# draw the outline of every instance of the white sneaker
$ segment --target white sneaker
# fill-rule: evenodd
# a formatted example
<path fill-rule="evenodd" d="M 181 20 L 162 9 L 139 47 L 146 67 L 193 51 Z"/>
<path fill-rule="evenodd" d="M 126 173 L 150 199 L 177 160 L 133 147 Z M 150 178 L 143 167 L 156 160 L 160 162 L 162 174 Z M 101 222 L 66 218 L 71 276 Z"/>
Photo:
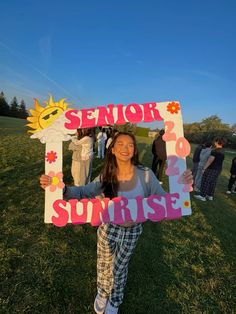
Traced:
<path fill-rule="evenodd" d="M 118 307 L 116 307 L 112 306 L 110 302 L 108 300 L 105 310 L 105 314 L 117 314 L 118 312 Z"/>
<path fill-rule="evenodd" d="M 213 201 L 213 196 L 208 196 L 207 194 L 206 199 L 212 201 Z"/>
<path fill-rule="evenodd" d="M 236 194 L 236 190 L 233 190 L 232 193 L 235 194 Z"/>
<path fill-rule="evenodd" d="M 194 199 L 195 198 L 202 201 L 206 201 L 206 198 L 201 196 L 202 195 L 194 195 Z"/>
<path fill-rule="evenodd" d="M 107 304 L 108 299 L 106 298 L 101 297 L 98 293 L 97 295 L 94 302 L 94 309 L 97 314 L 103 314 Z"/>
<path fill-rule="evenodd" d="M 231 194 L 231 191 L 229 190 L 225 192 L 227 193 L 225 194 Z"/>

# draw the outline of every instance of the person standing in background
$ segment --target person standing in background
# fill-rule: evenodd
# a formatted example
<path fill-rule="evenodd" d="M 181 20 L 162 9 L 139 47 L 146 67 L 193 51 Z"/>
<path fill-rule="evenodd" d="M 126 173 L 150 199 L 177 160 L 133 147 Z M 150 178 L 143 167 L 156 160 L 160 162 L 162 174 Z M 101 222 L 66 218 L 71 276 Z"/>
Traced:
<path fill-rule="evenodd" d="M 98 134 L 97 136 L 98 148 L 98 153 L 97 157 L 100 158 L 104 159 L 105 151 L 105 144 L 107 137 L 106 133 L 104 128 L 102 128 Z"/>
<path fill-rule="evenodd" d="M 72 139 L 72 141 L 69 145 L 69 150 L 73 151 L 72 158 L 71 174 L 74 180 L 74 185 L 79 186 L 84 185 L 90 182 L 92 169 L 93 149 L 93 141 L 91 129 L 77 129 L 77 138 Z"/>
<path fill-rule="evenodd" d="M 106 149 L 107 151 L 111 143 L 115 136 L 118 132 L 116 129 L 113 129 L 111 132 L 111 134 L 107 141 L 106 142 Z"/>
<path fill-rule="evenodd" d="M 214 194 L 217 181 L 218 178 L 222 170 L 223 163 L 224 159 L 224 153 L 223 149 L 224 141 L 222 138 L 218 138 L 214 140 L 215 149 L 212 150 L 210 155 L 207 161 L 202 170 L 203 174 L 202 178 L 200 191 L 200 195 L 194 195 L 195 198 L 204 201 L 208 200 L 212 201 L 213 199 Z"/>
<path fill-rule="evenodd" d="M 211 151 L 212 143 L 208 142 L 206 143 L 205 143 L 200 153 L 199 162 L 196 175 L 194 181 L 194 191 L 196 192 L 200 192 L 201 183 L 203 172 L 202 173 L 203 168 L 211 153 Z"/>
<path fill-rule="evenodd" d="M 200 159 L 200 154 L 203 147 L 203 144 L 199 144 L 195 149 L 194 151 L 192 160 L 193 162 L 192 172 L 194 180 L 195 180 L 195 179 L 197 172 L 198 166 Z"/>
<path fill-rule="evenodd" d="M 162 138 L 163 134 L 164 136 L 165 131 L 163 129 L 161 130 L 160 131 L 158 137 L 153 141 L 152 148 L 153 159 L 151 168 L 154 173 L 157 177 L 160 183 L 161 184 L 162 184 L 162 180 L 163 172 L 167 157 L 166 150 L 166 143 Z"/>
<path fill-rule="evenodd" d="M 230 175 L 231 173 L 230 178 L 228 184 L 228 189 L 226 193 L 229 194 L 233 193 L 236 194 L 236 186 L 232 192 L 233 183 L 234 184 L 236 180 L 236 158 L 235 156 L 232 160 L 231 168 L 230 171 Z"/>

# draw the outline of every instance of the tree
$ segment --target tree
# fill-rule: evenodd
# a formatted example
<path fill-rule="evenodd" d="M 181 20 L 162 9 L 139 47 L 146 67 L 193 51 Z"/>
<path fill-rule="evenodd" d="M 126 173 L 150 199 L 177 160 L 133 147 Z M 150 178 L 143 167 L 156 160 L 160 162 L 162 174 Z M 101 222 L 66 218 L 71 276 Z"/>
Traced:
<path fill-rule="evenodd" d="M 202 120 L 200 124 L 202 132 L 203 131 L 222 130 L 230 130 L 230 126 L 221 122 L 222 121 L 217 115 L 213 115 L 209 117 Z"/>
<path fill-rule="evenodd" d="M 19 116 L 20 118 L 25 119 L 28 117 L 28 111 L 27 113 L 26 108 L 24 100 L 21 100 L 19 107 Z"/>
<path fill-rule="evenodd" d="M 201 132 L 201 127 L 200 123 L 196 122 L 195 122 L 191 124 L 184 124 L 183 128 L 184 127 L 185 134 L 186 133 L 196 133 Z"/>
<path fill-rule="evenodd" d="M 9 115 L 9 106 L 5 99 L 5 96 L 3 92 L 1 92 L 0 95 L 0 115 L 5 116 Z"/>
<path fill-rule="evenodd" d="M 10 116 L 15 117 L 19 117 L 19 109 L 18 102 L 16 97 L 15 96 L 10 104 Z"/>
<path fill-rule="evenodd" d="M 123 125 L 114 125 L 115 130 L 116 129 L 120 132 L 130 132 L 134 133 L 136 129 L 136 125 L 134 124 L 130 124 L 132 123 L 128 122 Z"/>
<path fill-rule="evenodd" d="M 236 123 L 235 123 L 231 126 L 232 132 L 236 134 Z"/>

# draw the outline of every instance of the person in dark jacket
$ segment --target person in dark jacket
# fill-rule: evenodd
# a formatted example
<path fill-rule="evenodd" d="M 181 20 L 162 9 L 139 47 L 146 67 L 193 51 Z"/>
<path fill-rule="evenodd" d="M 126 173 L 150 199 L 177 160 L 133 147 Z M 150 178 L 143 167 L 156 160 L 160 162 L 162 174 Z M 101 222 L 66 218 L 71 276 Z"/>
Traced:
<path fill-rule="evenodd" d="M 152 148 L 153 159 L 152 164 L 152 170 L 157 177 L 160 183 L 162 184 L 162 180 L 163 172 L 167 157 L 166 150 L 166 143 L 162 138 L 163 134 L 164 136 L 165 131 L 163 130 L 164 129 L 160 130 L 158 137 L 153 141 Z"/>
<path fill-rule="evenodd" d="M 232 188 L 236 180 L 236 158 L 235 156 L 232 160 L 231 168 L 230 171 L 230 175 L 231 173 L 230 178 L 228 184 L 228 189 L 226 193 L 229 194 L 233 193 L 236 194 L 236 186 L 232 192 Z"/>

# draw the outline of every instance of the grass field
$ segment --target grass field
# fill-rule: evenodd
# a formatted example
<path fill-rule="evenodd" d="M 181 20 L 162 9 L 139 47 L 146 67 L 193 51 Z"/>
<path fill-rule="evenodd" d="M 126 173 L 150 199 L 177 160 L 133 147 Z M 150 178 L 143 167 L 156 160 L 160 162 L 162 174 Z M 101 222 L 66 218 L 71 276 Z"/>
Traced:
<path fill-rule="evenodd" d="M 45 225 L 43 221 L 44 201 L 44 194 L 37 181 L 44 170 L 44 145 L 37 140 L 33 140 L 25 133 L 24 120 L 0 117 L 0 141 L 1 229 L 0 270 L 1 278 L 0 313 L 82 313 L 93 313 L 93 302 L 96 291 L 96 228 L 86 225 L 77 226 L 69 225 L 63 228 L 58 228 L 52 225 Z M 120 310 L 121 314 L 192 313 L 236 313 L 236 195 L 225 195 L 231 161 L 233 154 L 226 153 L 223 172 L 218 183 L 214 201 L 205 203 L 192 199 L 193 215 L 178 220 L 156 223 L 144 222 L 144 231 L 139 241 L 134 255 L 130 263 L 128 280 L 125 292 L 125 298 Z M 152 157 L 149 142 L 138 138 L 141 161 L 149 167 Z M 64 174 L 67 185 L 72 183 L 70 173 L 71 155 L 67 149 L 68 143 L 64 143 Z M 101 161 L 94 160 L 93 177 L 101 170 Z M 187 163 L 191 166 L 190 158 Z M 164 180 L 164 187 L 168 185 Z"/>

